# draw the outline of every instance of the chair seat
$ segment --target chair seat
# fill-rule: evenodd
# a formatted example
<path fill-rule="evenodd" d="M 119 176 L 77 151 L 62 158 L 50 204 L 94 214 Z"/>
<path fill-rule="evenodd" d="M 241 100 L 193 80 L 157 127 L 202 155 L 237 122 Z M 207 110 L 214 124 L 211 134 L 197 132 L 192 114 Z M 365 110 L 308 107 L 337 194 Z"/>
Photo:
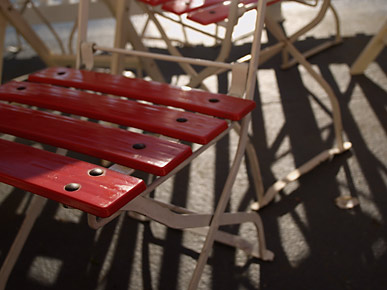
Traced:
<path fill-rule="evenodd" d="M 157 176 L 165 176 L 192 155 L 191 147 L 176 140 L 207 144 L 228 128 L 230 122 L 223 119 L 239 120 L 255 107 L 254 102 L 225 95 L 174 87 L 169 85 L 112 75 L 65 68 L 49 68 L 28 76 L 30 82 L 10 82 L 0 87 L 0 100 L 23 104 L 23 105 L 0 103 L 0 132 L 30 140 L 62 148 L 103 159 Z M 90 170 L 98 166 L 20 144 L 0 139 L 2 148 L 8 148 L 1 152 L 0 181 L 19 187 L 98 216 L 104 217 L 109 216 L 145 189 L 143 183 L 128 176 L 117 174 L 103 169 L 105 173 L 97 178 L 88 174 Z M 131 128 L 140 129 L 175 138 L 171 140 L 143 133 L 133 132 Z M 130 128 L 126 129 L 101 124 L 94 120 L 102 120 L 125 126 Z M 80 189 L 65 190 L 66 184 L 81 184 Z M 64 116 L 63 113 L 93 119 L 88 121 L 81 118 Z M 146 104 L 137 102 L 136 100 L 151 102 Z M 96 196 L 93 200 L 94 188 Z M 33 108 L 24 105 L 38 107 Z"/>

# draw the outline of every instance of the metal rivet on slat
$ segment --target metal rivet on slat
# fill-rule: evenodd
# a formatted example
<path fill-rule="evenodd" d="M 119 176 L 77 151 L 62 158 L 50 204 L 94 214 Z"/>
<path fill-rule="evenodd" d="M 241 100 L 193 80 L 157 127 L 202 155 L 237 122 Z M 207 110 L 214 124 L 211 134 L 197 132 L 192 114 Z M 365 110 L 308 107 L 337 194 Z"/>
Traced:
<path fill-rule="evenodd" d="M 66 191 L 70 191 L 70 192 L 79 190 L 81 186 L 80 184 L 76 183 L 71 183 L 67 184 L 64 188 Z"/>
<path fill-rule="evenodd" d="M 59 75 L 63 75 L 67 72 L 61 71 L 56 73 Z"/>
<path fill-rule="evenodd" d="M 216 103 L 220 101 L 218 100 L 220 99 L 213 98 L 209 99 L 209 102 L 214 103 Z"/>
<path fill-rule="evenodd" d="M 143 149 L 147 146 L 145 144 L 141 143 L 136 143 L 138 144 L 134 144 L 132 147 L 135 149 Z"/>
<path fill-rule="evenodd" d="M 188 120 L 188 119 L 181 117 L 182 118 L 177 118 L 176 121 L 182 123 L 189 121 Z"/>
<path fill-rule="evenodd" d="M 103 175 L 105 171 L 103 169 L 99 168 L 96 168 L 89 170 L 89 172 L 88 172 L 90 176 L 99 176 Z"/>
<path fill-rule="evenodd" d="M 21 86 L 17 87 L 17 90 L 24 90 L 27 88 L 24 86 Z"/>

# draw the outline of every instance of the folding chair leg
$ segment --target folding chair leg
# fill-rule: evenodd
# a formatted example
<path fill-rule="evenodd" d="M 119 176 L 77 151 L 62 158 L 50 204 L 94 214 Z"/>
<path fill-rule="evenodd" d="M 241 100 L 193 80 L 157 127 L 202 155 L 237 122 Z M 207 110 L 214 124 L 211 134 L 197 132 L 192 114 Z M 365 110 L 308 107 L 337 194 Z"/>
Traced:
<path fill-rule="evenodd" d="M 358 74 L 362 74 L 367 67 L 379 54 L 386 45 L 387 47 L 387 20 L 379 31 L 372 39 L 361 53 L 356 60 L 352 65 L 350 71 L 354 75 Z"/>
<path fill-rule="evenodd" d="M 183 23 L 182 17 L 180 15 L 179 18 L 179 22 L 181 23 L 181 27 L 184 39 L 184 43 L 189 46 L 192 46 L 189 41 L 188 36 L 186 29 L 186 28 Z"/>
<path fill-rule="evenodd" d="M 3 15 L 0 12 L 0 84 L 2 81 L 3 61 L 4 50 L 5 34 L 7 23 L 7 22 Z"/>
<path fill-rule="evenodd" d="M 54 64 L 53 60 L 52 60 L 50 52 L 48 48 L 26 21 L 20 14 L 12 5 L 9 1 L 2 0 L 0 3 L 0 12 L 10 23 L 23 37 L 31 46 L 37 53 L 42 60 L 49 66 L 53 66 Z M 3 49 L 3 47 L 0 48 Z"/>
<path fill-rule="evenodd" d="M 28 208 L 25 218 L 21 227 L 12 245 L 4 262 L 0 271 L 0 290 L 4 289 L 7 281 L 12 270 L 20 254 L 36 220 L 39 216 L 47 200 L 47 199 L 37 195 L 33 195 L 32 199 Z"/>
<path fill-rule="evenodd" d="M 249 161 L 249 166 L 253 180 L 254 187 L 257 198 L 258 202 L 259 201 L 263 200 L 264 196 L 264 188 L 261 171 L 260 169 L 258 157 L 255 149 L 253 144 L 252 144 L 250 138 L 246 146 L 246 151 L 247 157 Z M 240 134 L 241 129 L 238 123 L 234 128 L 237 133 Z"/>
<path fill-rule="evenodd" d="M 258 210 L 263 207 L 270 203 L 279 192 L 284 189 L 286 185 L 290 183 L 295 181 L 303 175 L 309 172 L 323 162 L 330 159 L 336 155 L 344 152 L 336 148 L 332 148 L 322 152 L 291 172 L 283 178 L 277 181 L 267 189 L 262 199 L 258 199 L 258 202 L 252 204 L 251 209 L 254 210 Z M 349 150 L 353 145 L 349 142 L 344 142 L 344 151 Z"/>
<path fill-rule="evenodd" d="M 213 215 L 209 214 L 198 214 L 183 208 L 153 200 L 140 200 L 143 198 L 138 198 L 132 207 L 138 212 L 138 208 L 142 208 L 141 204 L 145 202 L 147 206 L 147 212 L 140 212 L 147 216 L 151 216 L 153 220 L 173 228 L 186 230 L 203 235 L 207 235 L 209 229 L 203 228 L 210 225 Z M 241 237 L 221 231 L 216 232 L 215 241 L 243 250 L 248 255 L 265 260 L 272 260 L 274 256 L 273 253 L 266 248 L 266 244 L 262 222 L 260 216 L 254 212 L 238 212 L 236 213 L 224 213 L 220 219 L 220 225 L 229 225 L 240 224 L 250 222 L 254 224 L 256 228 L 259 243 L 253 245 Z M 153 207 L 149 207 L 149 203 L 153 203 Z M 160 214 L 161 211 L 165 211 L 164 214 Z M 158 214 L 154 215 L 155 211 Z"/>
<path fill-rule="evenodd" d="M 287 39 L 282 30 L 279 26 L 279 24 L 269 19 L 266 19 L 266 23 L 268 28 L 271 32 L 277 39 L 285 44 L 285 48 L 308 72 L 319 84 L 324 90 L 327 94 L 329 98 L 332 107 L 336 141 L 337 142 L 337 146 L 341 152 L 345 151 L 342 133 L 342 125 L 341 114 L 338 101 L 332 89 L 328 83 L 315 71 L 311 65 L 299 51 L 295 47 L 290 40 Z"/>
<path fill-rule="evenodd" d="M 191 280 L 188 289 L 192 290 L 197 288 L 202 273 L 205 265 L 207 261 L 215 239 L 216 233 L 220 225 L 220 218 L 222 214 L 223 214 L 230 199 L 231 194 L 231 190 L 234 183 L 242 161 L 245 152 L 246 146 L 248 139 L 248 128 L 251 118 L 251 113 L 243 119 L 241 127 L 241 132 L 238 147 L 234 157 L 234 160 L 225 184 L 219 201 L 212 220 L 205 242 L 200 255 Z"/>
<path fill-rule="evenodd" d="M 325 42 L 307 51 L 303 52 L 303 57 L 307 58 L 320 52 L 328 48 L 338 44 L 342 42 L 341 34 L 340 29 L 340 24 L 338 15 L 330 0 L 325 0 L 320 8 L 319 12 L 313 20 L 309 23 L 287 38 L 292 42 L 292 43 L 298 39 L 302 35 L 303 35 L 321 22 L 325 16 L 329 8 L 331 9 L 334 18 L 336 30 L 336 35 L 334 40 Z M 283 62 L 281 68 L 287 69 L 298 63 L 297 59 L 293 58 L 294 59 L 289 60 L 289 55 L 287 51 L 283 49 Z"/>
<path fill-rule="evenodd" d="M 165 42 L 170 53 L 175 56 L 182 56 L 181 54 L 176 47 L 172 45 L 167 36 L 160 23 L 153 13 L 151 12 L 147 6 L 142 3 L 138 3 L 141 8 L 146 12 L 149 18 L 155 25 L 159 32 L 160 32 L 161 36 Z M 189 64 L 181 63 L 180 65 L 184 72 L 191 76 L 197 74 L 195 70 Z"/>
<path fill-rule="evenodd" d="M 224 38 L 221 43 L 221 47 L 218 55 L 215 61 L 224 61 L 229 55 L 231 50 L 232 44 L 232 38 L 234 27 L 238 21 L 239 16 L 237 13 L 238 9 L 237 8 L 239 1 L 231 1 L 230 7 L 230 11 L 227 22 L 226 35 L 225 33 Z M 189 85 L 191 87 L 197 87 L 203 80 L 212 75 L 216 73 L 217 69 L 216 68 L 206 67 L 196 75 L 192 76 Z M 218 24 L 216 27 L 216 36 L 218 33 Z"/>
<path fill-rule="evenodd" d="M 203 235 L 207 235 L 208 230 L 207 228 L 210 224 L 213 218 L 213 214 L 204 214 L 196 213 L 184 208 L 145 197 L 139 196 L 124 207 L 122 210 L 135 213 L 144 217 L 149 218 L 170 228 L 191 231 Z M 215 241 L 243 250 L 247 255 L 265 260 L 272 260 L 274 257 L 273 253 L 267 249 L 265 239 L 263 225 L 257 212 L 234 212 L 232 213 L 223 213 L 220 218 L 219 225 L 232 225 L 252 222 L 256 228 L 257 232 L 258 243 L 253 244 L 241 237 L 222 231 L 217 231 L 215 237 Z M 96 229 L 106 224 L 109 219 L 98 220 L 94 215 L 88 215 L 88 220 L 91 227 Z"/>
<path fill-rule="evenodd" d="M 135 49 L 139 51 L 147 51 L 147 49 L 143 43 L 140 37 L 137 33 L 132 23 L 127 16 L 126 18 L 119 19 L 120 23 L 124 26 L 127 33 L 127 38 Z M 143 58 L 141 62 L 147 74 L 151 76 L 153 80 L 164 82 L 164 78 L 155 61 L 151 59 Z M 126 2 L 120 4 L 110 0 L 105 0 L 106 4 L 111 11 L 113 15 L 119 15 L 116 13 L 118 5 L 125 5 L 125 7 L 129 7 L 127 1 L 123 1 Z M 124 17 L 127 15 L 127 11 L 122 12 L 119 17 Z"/>
<path fill-rule="evenodd" d="M 258 201 L 251 206 L 252 210 L 257 210 L 263 207 L 272 201 L 275 196 L 288 184 L 298 179 L 302 175 L 310 171 L 324 161 L 334 156 L 334 155 L 342 153 L 350 149 L 353 145 L 349 142 L 344 142 L 343 137 L 343 133 L 341 115 L 339 104 L 337 99 L 330 85 L 315 71 L 311 65 L 305 58 L 303 54 L 298 51 L 290 40 L 285 35 L 278 23 L 270 19 L 266 18 L 267 29 L 277 38 L 277 40 L 283 44 L 285 49 L 292 55 L 297 62 L 301 64 L 320 85 L 328 95 L 332 109 L 335 138 L 337 147 L 326 150 L 322 152 L 298 168 L 289 173 L 286 177 L 275 182 L 265 193 L 263 198 L 258 192 L 257 197 Z"/>
<path fill-rule="evenodd" d="M 231 190 L 234 183 L 242 161 L 246 148 L 248 140 L 247 130 L 252 116 L 249 114 L 243 119 L 240 132 L 240 137 L 239 142 L 230 171 L 214 214 L 196 214 L 176 206 L 166 204 L 140 196 L 133 200 L 121 209 L 127 211 L 135 211 L 149 217 L 154 220 L 173 228 L 182 229 L 204 227 L 209 226 L 206 239 L 200 255 L 188 289 L 196 289 L 199 283 L 201 275 L 213 245 L 214 241 L 218 240 L 227 244 L 241 248 L 254 256 L 258 255 L 265 260 L 272 260 L 274 256 L 266 247 L 262 223 L 259 216 L 255 213 L 225 213 L 226 206 L 229 202 L 231 194 Z M 229 235 L 219 231 L 219 226 L 229 224 L 239 224 L 246 222 L 253 222 L 256 227 L 259 241 L 259 251 L 252 249 L 248 249 L 244 241 L 240 239 L 235 239 Z M 89 215 L 89 223 L 91 227 L 97 228 L 106 222 Z"/>
<path fill-rule="evenodd" d="M 310 63 L 306 61 L 302 54 L 295 48 L 293 44 L 287 42 L 287 48 L 291 53 L 298 61 L 302 65 L 305 67 L 305 68 L 320 85 L 328 95 L 332 108 L 334 127 L 337 146 L 341 152 L 345 151 L 344 146 L 343 137 L 342 121 L 340 109 L 338 101 L 332 89 L 325 79 L 320 76 L 312 67 Z"/>
<path fill-rule="evenodd" d="M 244 239 L 238 236 L 222 231 L 217 231 L 215 237 L 215 241 L 224 244 L 244 251 L 246 255 L 266 261 L 272 261 L 274 258 L 274 253 L 267 249 L 266 244 L 263 225 L 260 216 L 255 214 L 257 212 L 251 212 L 247 213 L 240 213 L 236 214 L 244 216 L 243 222 L 253 222 L 256 228 L 257 232 L 258 244 L 253 245 Z M 206 236 L 208 232 L 205 228 L 195 228 L 191 229 L 187 229 L 187 231 L 193 232 L 201 235 Z"/>

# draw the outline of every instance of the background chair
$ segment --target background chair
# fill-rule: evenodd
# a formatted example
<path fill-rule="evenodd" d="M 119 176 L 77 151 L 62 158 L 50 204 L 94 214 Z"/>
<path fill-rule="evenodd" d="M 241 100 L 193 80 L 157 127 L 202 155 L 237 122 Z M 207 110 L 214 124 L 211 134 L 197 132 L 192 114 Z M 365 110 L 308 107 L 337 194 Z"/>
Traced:
<path fill-rule="evenodd" d="M 148 14 L 149 18 L 144 27 L 142 33 L 142 37 L 146 36 L 146 31 L 150 22 L 153 22 L 171 54 L 176 55 L 180 54 L 174 45 L 175 39 L 168 31 L 158 19 L 161 17 L 181 25 L 184 33 L 186 29 L 201 33 L 203 37 L 215 38 L 215 44 L 220 44 L 219 53 L 217 59 L 221 61 L 227 58 L 234 43 L 251 35 L 252 25 L 248 18 L 242 17 L 249 12 L 254 12 L 257 1 L 223 1 L 219 0 L 207 1 L 156 0 L 138 0 L 139 6 Z M 330 0 L 318 1 L 313 1 L 293 0 L 289 2 L 294 2 L 313 7 L 318 11 L 315 17 L 290 35 L 285 37 L 293 43 L 302 36 L 315 27 L 324 19 L 328 11 L 331 10 L 333 15 L 336 28 L 334 39 L 303 52 L 304 57 L 308 57 L 341 42 L 339 19 L 335 9 L 332 5 Z M 191 81 L 191 85 L 197 86 L 204 79 L 215 72 L 208 69 L 203 71 Z M 298 62 L 294 58 L 289 60 L 289 52 L 282 48 L 283 62 L 282 68 L 288 68 Z M 261 64 L 269 58 L 279 53 L 275 46 L 266 49 L 264 54 L 261 57 Z M 268 7 L 281 4 L 281 0 L 268 1 Z M 184 65 L 183 69 L 191 75 L 196 75 L 195 71 Z M 233 35 L 239 26 L 244 33 L 239 32 L 238 35 Z M 266 16 L 271 19 L 275 16 L 270 13 Z M 211 33 L 211 25 L 215 28 L 213 33 Z M 184 43 L 189 45 L 189 39 Z M 223 33 L 219 32 L 223 29 Z"/>
<path fill-rule="evenodd" d="M 2 0 L 0 3 L 0 41 L 3 48 L 5 40 L 5 30 L 7 25 L 11 25 L 16 31 L 17 35 L 22 37 L 34 50 L 43 62 L 48 66 L 69 66 L 74 67 L 76 62 L 75 43 L 74 38 L 77 27 L 76 14 L 77 14 L 78 2 L 63 0 L 54 4 L 50 1 L 41 0 L 38 2 L 28 0 L 17 2 L 11 2 L 7 0 Z M 92 1 L 91 6 L 90 19 L 94 19 L 115 18 L 117 13 L 114 1 L 107 0 L 105 1 Z M 141 63 L 137 63 L 138 59 L 130 58 L 126 58 L 125 66 L 144 69 L 152 78 L 161 80 L 163 76 L 151 59 L 144 59 Z M 68 37 L 67 46 L 64 39 L 60 38 L 54 27 L 54 24 L 64 22 L 71 23 L 72 27 L 68 32 Z M 136 33 L 131 33 L 131 37 L 127 39 L 135 49 L 145 51 L 147 50 Z M 43 25 L 47 28 L 47 32 L 52 35 L 54 43 L 46 43 L 47 39 L 38 34 L 35 28 L 36 25 Z M 98 55 L 95 60 L 97 66 L 104 67 L 109 67 L 111 63 L 111 59 L 110 55 Z M 128 21 L 126 23 L 128 31 L 134 30 L 132 23 Z M 0 55 L 3 59 L 3 50 L 0 50 Z M 2 70 L 2 61 L 0 64 L 0 75 Z"/>

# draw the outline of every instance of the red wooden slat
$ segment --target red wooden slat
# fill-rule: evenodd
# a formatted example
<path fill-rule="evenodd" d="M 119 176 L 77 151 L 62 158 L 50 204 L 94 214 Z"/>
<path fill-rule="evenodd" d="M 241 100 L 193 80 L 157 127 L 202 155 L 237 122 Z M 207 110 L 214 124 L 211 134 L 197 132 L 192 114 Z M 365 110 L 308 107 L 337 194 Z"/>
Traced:
<path fill-rule="evenodd" d="M 187 18 L 200 24 L 205 25 L 212 24 L 220 22 L 224 20 L 228 17 L 229 13 L 231 1 L 220 1 L 221 3 L 211 6 L 206 7 L 204 6 L 189 13 L 188 14 Z M 257 0 L 242 0 L 239 2 L 245 5 L 257 2 Z M 283 0 L 271 0 L 273 1 L 268 1 L 267 6 L 269 6 L 281 1 Z M 250 9 L 255 8 L 252 6 L 247 7 Z"/>
<path fill-rule="evenodd" d="M 139 0 L 137 1 L 142 2 L 148 5 L 155 6 L 166 3 L 167 2 L 171 0 Z"/>
<path fill-rule="evenodd" d="M 29 81 L 48 83 L 69 87 L 92 90 L 109 94 L 128 97 L 134 99 L 143 100 L 163 105 L 171 106 L 218 117 L 233 120 L 239 120 L 255 108 L 255 102 L 250 100 L 246 100 L 233 97 L 222 94 L 216 94 L 194 89 L 177 87 L 162 83 L 146 81 L 141 79 L 133 79 L 120 76 L 88 71 L 77 70 L 69 68 L 48 68 L 41 71 L 29 75 Z"/>
<path fill-rule="evenodd" d="M 62 87 L 50 86 L 42 84 L 23 82 L 10 82 L 0 87 L 0 100 L 11 101 L 56 110 L 68 113 L 111 122 L 126 126 L 133 127 L 179 139 L 200 144 L 206 144 L 227 128 L 227 122 L 219 119 L 180 110 L 174 110 L 158 106 L 142 104 L 130 100 L 107 96 L 88 93 L 84 91 L 66 89 Z"/>
<path fill-rule="evenodd" d="M 179 15 L 192 11 L 196 9 L 208 7 L 208 6 L 220 3 L 228 2 L 229 1 L 219 0 L 165 0 L 137 0 L 151 6 L 162 5 L 162 7 L 165 11 L 172 12 Z M 284 0 L 269 0 L 267 6 L 271 5 L 278 2 L 282 1 Z M 257 0 L 250 0 L 249 3 L 257 2 Z"/>
<path fill-rule="evenodd" d="M 214 6 L 213 6 L 194 11 L 188 14 L 187 19 L 191 20 L 200 24 L 205 25 L 221 22 L 227 18 L 229 13 L 229 6 L 223 5 L 216 5 Z"/>
<path fill-rule="evenodd" d="M 173 1 L 168 1 L 162 5 L 162 9 L 166 11 L 174 13 L 178 15 L 191 12 L 196 10 L 205 8 L 214 5 L 224 5 L 224 3 L 228 3 L 231 1 L 219 0 L 171 0 Z M 244 4 L 255 3 L 258 1 L 256 0 L 243 0 L 239 2 Z M 268 1 L 267 5 L 269 6 L 273 4 L 283 0 L 271 0 L 273 1 Z"/>
<path fill-rule="evenodd" d="M 172 0 L 174 1 L 169 1 L 166 3 L 162 5 L 162 9 L 166 11 L 174 13 L 179 15 L 190 12 L 194 11 L 194 10 L 203 8 L 220 3 L 224 3 L 224 0 Z"/>
<path fill-rule="evenodd" d="M 114 128 L 110 128 L 94 123 L 34 110 L 4 104 L 0 104 L 0 131 L 6 133 L 67 149 L 104 159 L 136 169 L 148 172 L 157 175 L 165 175 L 189 156 L 192 152 L 190 147 L 185 145 L 153 137 L 126 131 L 121 129 Z"/>
<path fill-rule="evenodd" d="M 67 205 L 101 217 L 105 217 L 109 216 L 118 210 L 127 203 L 145 190 L 145 185 L 143 181 L 134 177 L 128 176 L 85 162 L 38 149 L 25 145 L 0 139 L 0 181 L 34 193 Z M 89 171 L 96 168 L 102 169 L 104 173 L 100 176 L 90 176 Z M 79 189 L 75 191 L 69 191 L 65 189 L 67 184 L 75 183 L 80 185 Z"/>

